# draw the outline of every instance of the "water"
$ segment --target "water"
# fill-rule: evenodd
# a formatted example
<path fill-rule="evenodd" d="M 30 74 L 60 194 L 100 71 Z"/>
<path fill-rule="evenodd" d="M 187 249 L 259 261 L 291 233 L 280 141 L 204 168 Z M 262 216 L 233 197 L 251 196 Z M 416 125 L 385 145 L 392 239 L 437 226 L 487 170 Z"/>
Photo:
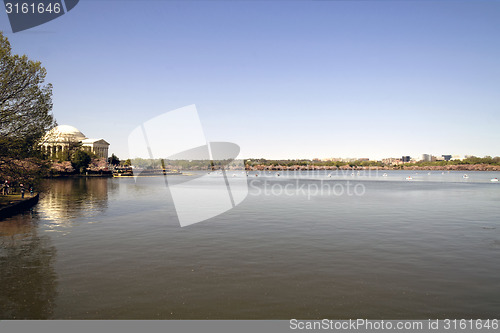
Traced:
<path fill-rule="evenodd" d="M 355 175 L 322 171 L 317 173 L 279 173 L 249 174 L 250 193 L 243 203 L 232 210 L 204 222 L 180 229 L 171 197 L 161 178 L 141 178 L 137 185 L 132 178 L 52 180 L 50 190 L 33 210 L 0 222 L 0 319 L 26 318 L 85 319 L 249 319 L 332 318 L 409 319 L 446 318 L 496 318 L 500 312 L 500 280 L 497 275 L 500 264 L 500 184 L 488 181 L 500 174 L 492 172 L 467 172 L 469 179 L 463 179 L 463 172 L 394 171 Z M 313 184 L 328 189 L 358 186 L 358 192 L 320 191 L 293 191 Z M 184 181 L 195 176 L 172 176 L 170 182 Z M 247 176 L 235 172 L 235 178 Z M 288 192 L 281 191 L 289 184 Z"/>

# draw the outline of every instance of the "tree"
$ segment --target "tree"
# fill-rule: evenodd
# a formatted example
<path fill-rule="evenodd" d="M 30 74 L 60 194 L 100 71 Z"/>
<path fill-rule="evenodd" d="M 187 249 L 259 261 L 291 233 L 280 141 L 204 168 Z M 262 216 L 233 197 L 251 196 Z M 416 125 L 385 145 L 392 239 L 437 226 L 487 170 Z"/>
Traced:
<path fill-rule="evenodd" d="M 105 158 L 101 158 L 93 157 L 91 160 L 87 169 L 88 171 L 99 172 L 100 172 L 107 169 L 108 167 L 108 163 L 106 159 Z"/>
<path fill-rule="evenodd" d="M 108 159 L 108 163 L 112 165 L 120 165 L 120 161 L 118 157 L 113 153 Z"/>
<path fill-rule="evenodd" d="M 25 55 L 13 55 L 7 38 L 0 31 L 0 178 L 18 177 L 28 172 L 31 178 L 36 176 L 41 170 L 46 168 L 46 164 L 42 160 L 38 145 L 39 141 L 49 129 L 56 125 L 54 118 L 51 113 L 52 105 L 52 84 L 44 84 L 46 70 L 42 67 L 40 62 L 31 60 Z"/>
<path fill-rule="evenodd" d="M 79 170 L 80 174 L 81 172 L 82 174 L 89 165 L 92 159 L 92 156 L 87 152 L 83 150 L 77 150 L 73 155 L 71 158 L 71 162 L 73 167 L 75 170 Z"/>

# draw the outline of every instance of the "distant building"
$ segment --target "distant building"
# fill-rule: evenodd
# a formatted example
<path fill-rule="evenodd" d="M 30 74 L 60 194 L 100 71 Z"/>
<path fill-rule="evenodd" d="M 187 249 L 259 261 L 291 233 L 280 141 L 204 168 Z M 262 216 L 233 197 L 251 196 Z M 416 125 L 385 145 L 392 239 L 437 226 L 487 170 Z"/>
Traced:
<path fill-rule="evenodd" d="M 404 163 L 406 163 L 411 161 L 411 157 L 409 156 L 402 156 L 401 161 Z"/>
<path fill-rule="evenodd" d="M 452 155 L 442 155 L 442 158 L 446 161 L 450 161 L 452 159 Z"/>
<path fill-rule="evenodd" d="M 422 154 L 421 159 L 421 161 L 426 162 L 431 162 L 432 160 L 432 155 L 428 154 Z"/>
<path fill-rule="evenodd" d="M 68 152 L 71 147 L 81 143 L 82 149 L 89 152 L 92 152 L 100 158 L 108 158 L 109 143 L 103 139 L 89 139 L 75 127 L 67 125 L 60 125 L 47 132 L 41 144 L 41 149 L 49 158 L 56 158 Z"/>
<path fill-rule="evenodd" d="M 381 160 L 382 162 L 383 163 L 387 165 L 398 165 L 402 163 L 402 160 L 399 158 L 386 158 Z"/>

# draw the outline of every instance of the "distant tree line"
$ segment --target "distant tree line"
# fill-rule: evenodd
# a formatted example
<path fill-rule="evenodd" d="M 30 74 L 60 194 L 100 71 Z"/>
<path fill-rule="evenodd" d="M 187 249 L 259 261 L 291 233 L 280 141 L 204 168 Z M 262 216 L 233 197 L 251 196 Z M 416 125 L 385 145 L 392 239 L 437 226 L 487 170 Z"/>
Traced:
<path fill-rule="evenodd" d="M 380 161 L 360 161 L 360 160 L 345 162 L 347 161 L 321 161 L 304 159 L 270 160 L 261 158 L 259 159 L 247 159 L 245 163 L 248 167 L 264 166 L 273 167 L 286 167 L 288 168 L 296 166 L 303 167 L 311 166 L 318 167 L 336 167 L 338 168 L 347 166 L 352 167 L 383 167 L 392 166 L 392 164 L 387 164 Z M 492 156 L 478 157 L 473 156 L 463 160 L 440 161 L 426 162 L 405 163 L 404 166 L 436 166 L 459 165 L 474 165 L 479 164 L 500 165 L 500 157 L 490 157 Z"/>
<path fill-rule="evenodd" d="M 437 166 L 460 165 L 475 165 L 479 164 L 496 165 L 500 165 L 500 157 L 490 157 L 492 156 L 478 157 L 472 156 L 462 160 L 438 161 L 426 162 L 422 161 L 413 163 L 405 163 L 406 166 L 417 166 L 421 167 L 432 166 Z"/>
<path fill-rule="evenodd" d="M 131 166 L 143 169 L 161 169 L 164 167 L 168 169 L 187 170 L 215 170 L 223 167 L 230 168 L 240 168 L 244 165 L 240 162 L 229 160 L 212 161 L 208 160 L 183 160 L 151 159 L 135 158 L 122 161 L 113 154 L 109 159 L 109 164 L 124 166 Z M 354 168 L 359 167 L 390 167 L 393 165 L 377 161 L 356 160 L 354 161 L 323 161 L 304 159 L 271 160 L 269 159 L 259 158 L 257 159 L 247 159 L 243 162 L 246 168 L 264 167 L 275 168 L 283 167 L 290 168 L 297 167 L 306 169 L 309 167 L 324 167 L 333 168 L 350 167 Z M 464 165 L 486 164 L 495 165 L 500 165 L 500 157 L 493 157 L 487 156 L 482 158 L 478 157 L 472 157 L 462 160 L 425 162 L 405 163 L 404 166 L 420 166 L 424 167 L 429 166 Z"/>
<path fill-rule="evenodd" d="M 377 161 L 352 161 L 348 162 L 344 161 L 321 161 L 305 159 L 298 159 L 276 160 L 269 160 L 261 158 L 259 159 L 247 159 L 245 163 L 248 167 L 262 166 L 277 167 L 281 166 L 289 168 L 294 166 L 303 167 L 311 166 L 318 167 L 337 167 L 337 168 L 345 166 L 356 167 L 358 166 L 363 167 L 367 167 L 384 166 L 383 162 Z"/>
<path fill-rule="evenodd" d="M 127 160 L 120 165 L 124 166 L 131 165 L 134 167 L 144 169 L 163 169 L 161 168 L 180 170 L 215 170 L 223 168 L 224 166 L 227 168 L 234 168 L 243 167 L 242 163 L 231 160 L 180 160 L 158 159 L 152 159 L 135 158 Z"/>

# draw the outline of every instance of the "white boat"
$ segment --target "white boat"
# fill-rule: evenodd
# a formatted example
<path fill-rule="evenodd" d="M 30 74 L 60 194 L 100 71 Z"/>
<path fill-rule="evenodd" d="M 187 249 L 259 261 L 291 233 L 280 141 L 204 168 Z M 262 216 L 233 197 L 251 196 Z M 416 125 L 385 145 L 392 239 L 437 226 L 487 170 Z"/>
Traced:
<path fill-rule="evenodd" d="M 384 172 L 383 177 L 387 177 L 388 176 L 386 172 L 385 174 Z"/>
<path fill-rule="evenodd" d="M 410 176 L 406 177 L 406 180 L 412 180 L 412 178 L 413 177 Z"/>
<path fill-rule="evenodd" d="M 468 179 L 470 177 L 466 174 L 464 174 L 463 177 L 464 179 Z"/>
<path fill-rule="evenodd" d="M 494 178 L 489 181 L 493 182 L 498 182 L 498 178 Z"/>

